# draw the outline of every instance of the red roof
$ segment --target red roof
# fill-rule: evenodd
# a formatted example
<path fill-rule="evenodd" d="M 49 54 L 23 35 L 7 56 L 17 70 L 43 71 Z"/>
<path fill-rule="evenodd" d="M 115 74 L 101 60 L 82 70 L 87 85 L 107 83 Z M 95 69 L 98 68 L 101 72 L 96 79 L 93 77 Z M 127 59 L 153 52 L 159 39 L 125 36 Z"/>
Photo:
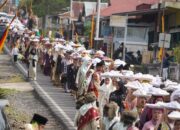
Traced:
<path fill-rule="evenodd" d="M 136 11 L 136 7 L 139 5 L 144 4 L 154 4 L 159 2 L 159 0 L 111 0 L 111 4 L 110 6 L 106 8 L 101 11 L 101 16 L 110 16 L 115 13 L 120 13 L 125 12 Z"/>

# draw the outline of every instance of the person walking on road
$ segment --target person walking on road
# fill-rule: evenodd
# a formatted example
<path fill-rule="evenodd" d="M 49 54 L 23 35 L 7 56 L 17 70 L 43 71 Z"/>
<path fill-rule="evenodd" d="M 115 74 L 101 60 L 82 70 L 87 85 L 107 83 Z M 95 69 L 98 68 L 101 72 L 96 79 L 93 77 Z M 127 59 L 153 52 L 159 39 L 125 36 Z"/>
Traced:
<path fill-rule="evenodd" d="M 168 69 L 170 65 L 169 60 L 169 54 L 166 53 L 164 58 L 163 59 L 163 80 L 167 80 L 168 76 Z"/>
<path fill-rule="evenodd" d="M 34 42 L 32 46 L 33 46 L 31 50 L 30 49 L 29 61 L 30 65 L 29 63 L 29 76 L 34 80 L 36 80 L 37 74 L 36 70 L 37 72 L 37 63 L 38 59 L 37 52 L 37 45 L 36 44 L 38 43 Z"/>
<path fill-rule="evenodd" d="M 13 57 L 13 62 L 16 63 L 18 59 L 19 50 L 17 46 L 15 44 L 14 46 L 11 53 Z"/>

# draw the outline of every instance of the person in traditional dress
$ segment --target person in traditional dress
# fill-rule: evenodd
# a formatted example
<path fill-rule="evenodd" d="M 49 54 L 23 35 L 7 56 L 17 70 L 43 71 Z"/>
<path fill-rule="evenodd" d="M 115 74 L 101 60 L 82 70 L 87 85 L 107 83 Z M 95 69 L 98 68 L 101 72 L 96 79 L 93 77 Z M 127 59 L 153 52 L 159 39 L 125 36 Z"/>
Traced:
<path fill-rule="evenodd" d="M 145 122 L 149 121 L 150 119 L 151 121 L 152 115 L 152 109 L 150 109 L 150 108 L 145 106 L 141 114 L 140 119 L 140 126 L 138 127 L 142 128 L 144 126 Z M 163 102 L 164 100 L 163 96 L 159 96 L 155 95 L 157 96 L 152 95 L 148 102 L 149 103 L 153 103 L 154 104 L 158 102 Z"/>
<path fill-rule="evenodd" d="M 110 92 L 109 90 L 111 85 L 112 85 L 112 81 L 111 78 L 105 78 L 104 84 L 98 88 L 99 90 L 99 100 L 98 98 L 99 102 L 100 111 L 101 117 L 103 114 L 103 109 L 106 103 L 107 104 L 109 102 L 109 98 Z"/>
<path fill-rule="evenodd" d="M 109 97 L 109 101 L 113 101 L 117 103 L 119 107 L 119 112 L 122 112 L 124 110 L 124 106 L 123 102 L 125 99 L 126 93 L 126 89 L 123 82 L 121 81 L 120 80 L 116 86 L 117 87 L 116 90 L 111 93 Z"/>
<path fill-rule="evenodd" d="M 100 127 L 99 117 L 99 113 L 98 109 L 96 105 L 96 95 L 92 92 L 85 94 L 85 104 L 80 107 L 78 114 L 76 117 L 76 121 L 74 122 L 77 122 L 77 130 L 98 130 Z"/>
<path fill-rule="evenodd" d="M 77 62 L 78 64 L 78 57 L 73 57 L 73 63 L 69 65 L 68 64 L 67 76 L 67 80 L 69 88 L 70 89 L 73 96 L 76 96 L 77 88 L 76 83 L 75 85 L 76 77 L 77 73 L 79 68 Z"/>
<path fill-rule="evenodd" d="M 172 111 L 168 116 L 169 119 L 173 121 L 173 123 L 172 130 L 180 130 L 180 112 L 178 111 Z"/>
<path fill-rule="evenodd" d="M 98 90 L 100 86 L 100 77 L 99 76 L 95 71 L 92 76 L 92 78 L 87 90 L 87 92 L 94 92 L 96 96 L 97 101 L 98 100 L 99 94 L 99 90 Z"/>
<path fill-rule="evenodd" d="M 130 111 L 131 110 L 135 111 L 136 110 L 137 102 L 137 96 L 136 98 L 133 94 L 134 90 L 135 92 L 136 90 L 137 89 L 129 88 L 127 90 L 127 95 L 125 101 L 124 100 L 125 109 Z"/>
<path fill-rule="evenodd" d="M 62 59 L 64 56 L 62 53 L 62 50 L 59 50 L 57 57 L 57 60 L 55 66 L 56 64 L 55 69 L 55 80 L 53 84 L 53 85 L 58 86 L 60 85 L 60 76 L 62 72 L 62 67 L 61 63 Z"/>
<path fill-rule="evenodd" d="M 19 50 L 17 46 L 15 44 L 12 49 L 11 55 L 13 56 L 13 62 L 16 63 L 18 59 Z"/>
<path fill-rule="evenodd" d="M 86 93 L 87 87 L 87 80 L 86 75 L 88 71 L 90 68 L 90 67 L 92 64 L 91 60 L 84 60 L 81 66 L 78 71 L 76 79 L 76 86 L 78 87 L 77 96 L 80 96 Z"/>
<path fill-rule="evenodd" d="M 51 72 L 51 56 L 50 52 L 51 54 L 50 50 L 48 51 L 47 51 L 45 55 L 44 66 L 44 75 L 46 76 L 50 76 Z"/>
<path fill-rule="evenodd" d="M 34 41 L 32 45 L 32 47 L 30 51 L 29 60 L 29 76 L 34 80 L 36 80 L 37 76 L 37 63 L 38 59 L 37 50 L 37 42 L 39 41 Z"/>
<path fill-rule="evenodd" d="M 157 107 L 153 108 L 152 109 L 152 116 L 151 120 L 145 123 L 142 129 L 143 130 L 170 130 L 168 126 L 164 121 L 163 123 L 163 109 L 159 108 L 155 108 Z"/>
<path fill-rule="evenodd" d="M 107 104 L 104 106 L 104 112 L 102 122 L 102 128 L 100 129 L 105 130 L 120 130 L 118 124 L 119 124 L 120 118 L 118 115 L 118 110 L 119 110 L 118 106 L 115 102 L 111 102 Z"/>
<path fill-rule="evenodd" d="M 117 126 L 118 126 L 119 129 L 117 130 L 140 130 L 134 125 L 137 118 L 137 113 L 130 111 L 124 111 L 121 116 L 121 119 Z"/>
<path fill-rule="evenodd" d="M 62 73 L 62 78 L 64 78 L 63 81 L 64 79 L 63 83 L 64 85 L 64 89 L 66 93 L 69 93 L 70 91 L 67 79 L 67 75 L 68 67 L 71 63 L 72 65 L 72 60 L 70 56 L 71 54 L 71 52 L 69 51 L 65 53 L 65 57 L 63 58 L 61 62 L 62 66 L 62 70 L 63 74 Z"/>
<path fill-rule="evenodd" d="M 57 66 L 57 62 L 58 50 L 54 49 L 52 50 L 52 54 L 50 58 L 51 64 L 51 73 L 50 77 L 52 82 L 54 83 L 55 81 L 55 71 Z"/>

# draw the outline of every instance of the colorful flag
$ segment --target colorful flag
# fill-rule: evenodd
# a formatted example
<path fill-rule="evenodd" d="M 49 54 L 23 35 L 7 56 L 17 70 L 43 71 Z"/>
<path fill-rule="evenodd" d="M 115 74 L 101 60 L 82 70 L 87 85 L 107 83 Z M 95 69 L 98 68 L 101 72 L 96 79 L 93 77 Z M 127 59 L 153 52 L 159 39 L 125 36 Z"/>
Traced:
<path fill-rule="evenodd" d="M 1 52 L 4 46 L 5 41 L 7 37 L 9 30 L 9 25 L 5 30 L 0 40 L 0 52 Z"/>
<path fill-rule="evenodd" d="M 1 52 L 4 46 L 4 44 L 8 35 L 9 30 L 10 26 L 15 19 L 16 18 L 16 14 L 8 26 L 5 30 L 1 38 L 0 39 L 0 52 Z"/>

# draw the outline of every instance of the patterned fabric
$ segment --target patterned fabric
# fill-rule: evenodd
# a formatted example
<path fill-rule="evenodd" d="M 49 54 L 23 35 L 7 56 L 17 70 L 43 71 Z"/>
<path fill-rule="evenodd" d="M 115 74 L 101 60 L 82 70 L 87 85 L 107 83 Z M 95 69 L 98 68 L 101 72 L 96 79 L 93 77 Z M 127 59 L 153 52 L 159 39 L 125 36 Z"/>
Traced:
<path fill-rule="evenodd" d="M 80 118 L 78 126 L 78 130 L 79 130 L 89 123 L 91 121 L 95 119 L 95 121 L 98 117 L 99 119 L 99 114 L 97 109 L 94 108 L 90 108 L 86 113 L 85 115 L 80 117 Z"/>

